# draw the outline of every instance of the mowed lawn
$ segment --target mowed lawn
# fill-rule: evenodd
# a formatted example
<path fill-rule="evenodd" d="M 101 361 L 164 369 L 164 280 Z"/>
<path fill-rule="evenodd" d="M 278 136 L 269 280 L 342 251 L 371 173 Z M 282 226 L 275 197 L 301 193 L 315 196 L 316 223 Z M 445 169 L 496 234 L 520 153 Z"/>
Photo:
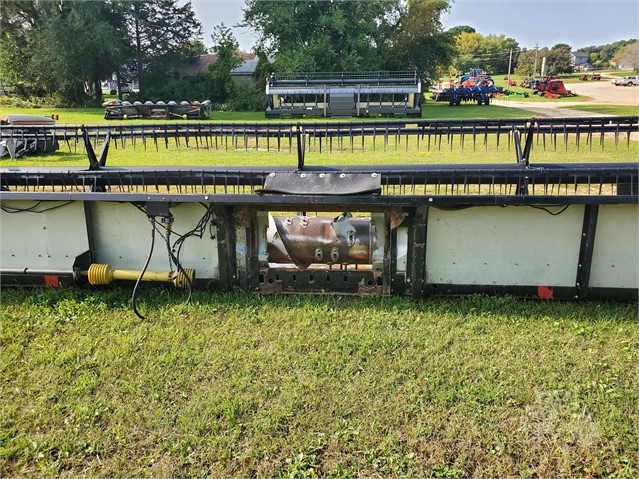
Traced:
<path fill-rule="evenodd" d="M 471 102 L 463 104 L 457 107 L 451 107 L 445 102 L 436 102 L 429 99 L 425 99 L 422 110 L 422 119 L 453 119 L 466 118 L 470 119 L 481 118 L 528 118 L 535 115 L 525 110 L 494 105 L 486 106 L 479 106 Z M 30 114 L 46 116 L 58 115 L 58 124 L 106 124 L 110 125 L 156 123 L 156 121 L 139 119 L 129 120 L 108 120 L 104 119 L 105 108 L 22 108 L 0 105 L 0 114 L 14 113 L 19 114 Z M 236 112 L 212 111 L 211 119 L 206 121 L 239 122 L 267 122 L 290 121 L 290 119 L 280 119 L 266 120 L 264 112 Z M 326 118 L 307 118 L 302 121 L 326 121 Z M 364 121 L 371 121 L 380 120 L 380 118 L 363 118 Z M 328 121 L 346 121 L 343 117 Z M 179 119 L 168 123 L 185 123 Z"/>
<path fill-rule="evenodd" d="M 142 289 L 139 306 L 148 319 L 140 320 L 129 310 L 130 291 L 117 289 L 17 290 L 3 288 L 0 299 L 0 477 L 308 477 L 638 477 L 639 404 L 637 303 L 555 302 L 479 296 L 415 301 L 401 298 L 318 296 L 263 297 L 255 294 L 195 292 L 192 305 L 183 306 L 184 294 L 167 289 Z M 513 145 L 469 138 L 436 144 L 342 144 L 330 155 L 311 144 L 307 164 L 515 162 Z M 251 144 L 218 150 L 183 144 L 165 149 L 139 143 L 110 148 L 108 165 L 296 165 L 296 151 L 267 152 Z M 558 144 L 535 142 L 532 161 L 637 161 L 639 142 L 606 138 L 605 145 L 567 142 L 559 134 Z M 82 145 L 64 145 L 56 154 L 0 162 L 0 166 L 68 166 L 88 164 Z M 457 109 L 441 105 L 441 115 L 475 115 L 497 110 L 468 104 Z M 253 121 L 250 113 L 236 121 Z"/>
<path fill-rule="evenodd" d="M 142 291 L 140 308 L 149 319 L 140 321 L 129 309 L 129 290 L 9 290 L 2 291 L 0 366 L 3 399 L 0 403 L 0 475 L 4 477 L 174 477 L 197 476 L 230 477 L 637 477 L 638 332 L 636 304 L 550 302 L 481 297 L 413 301 L 401 298 L 314 296 L 263 297 L 255 294 L 197 292 L 190 306 L 183 306 L 184 293 L 160 289 Z"/>

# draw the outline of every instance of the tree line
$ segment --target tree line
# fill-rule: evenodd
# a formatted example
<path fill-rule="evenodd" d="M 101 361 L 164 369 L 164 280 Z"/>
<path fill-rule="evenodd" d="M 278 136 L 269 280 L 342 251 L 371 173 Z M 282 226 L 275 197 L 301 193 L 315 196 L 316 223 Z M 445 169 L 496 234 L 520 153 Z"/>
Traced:
<path fill-rule="evenodd" d="M 98 1 L 64 0 L 49 1 L 23 0 L 0 2 L 0 80 L 10 85 L 23 97 L 55 97 L 59 104 L 86 104 L 102 102 L 102 81 L 116 75 L 118 88 L 135 78 L 139 86 L 138 99 L 211 99 L 217 103 L 230 103 L 230 108 L 247 109 L 259 102 L 264 79 L 271 71 L 291 72 L 403 70 L 417 70 L 423 79 L 434 81 L 442 75 L 479 68 L 495 73 L 507 72 L 509 64 L 514 72 L 531 76 L 535 55 L 547 57 L 548 73 L 570 72 L 570 46 L 563 44 L 537 51 L 522 49 L 516 40 L 502 35 L 482 35 L 469 26 L 460 26 L 444 31 L 440 16 L 449 10 L 452 0 L 384 0 L 350 1 L 296 0 L 283 2 L 255 0 L 245 0 L 243 26 L 253 29 L 258 36 L 254 49 L 258 56 L 257 90 L 250 91 L 231 82 L 230 72 L 244 60 L 238 55 L 238 43 L 229 28 L 222 24 L 215 27 L 212 37 L 213 47 L 209 51 L 202 41 L 202 25 L 196 17 L 190 2 L 181 4 L 178 0 L 102 0 Z M 586 48 L 594 65 L 605 65 L 625 43 L 618 42 L 608 46 Z M 188 75 L 189 67 L 198 56 L 210 52 L 217 54 L 217 61 L 206 70 Z"/>

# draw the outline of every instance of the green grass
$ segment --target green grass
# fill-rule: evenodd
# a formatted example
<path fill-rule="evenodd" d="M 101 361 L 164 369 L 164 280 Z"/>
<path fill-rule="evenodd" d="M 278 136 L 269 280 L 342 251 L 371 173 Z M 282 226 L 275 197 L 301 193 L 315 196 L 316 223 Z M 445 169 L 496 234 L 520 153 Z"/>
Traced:
<path fill-rule="evenodd" d="M 635 71 L 629 71 L 625 70 L 627 71 L 612 71 L 604 72 L 612 76 L 621 78 L 625 76 L 633 76 L 637 74 L 637 72 Z"/>
<path fill-rule="evenodd" d="M 580 105 L 568 107 L 569 108 L 575 110 L 591 112 L 619 116 L 639 116 L 639 106 L 607 105 L 603 105 L 589 104 L 587 105 Z"/>
<path fill-rule="evenodd" d="M 410 138 L 407 145 L 405 137 L 399 138 L 390 137 L 385 148 L 383 135 L 375 140 L 366 139 L 362 150 L 361 138 L 355 138 L 351 144 L 347 137 L 340 143 L 333 141 L 333 152 L 329 154 L 329 146 L 323 142 L 321 155 L 318 143 L 311 140 L 307 144 L 306 165 L 375 164 L 505 163 L 515 163 L 516 155 L 513 143 L 509 143 L 506 135 L 501 135 L 499 147 L 495 137 L 489 137 L 485 144 L 483 135 L 479 134 L 474 143 L 472 135 L 466 135 L 463 140 L 457 136 L 449 142 L 446 135 L 434 137 L 421 139 L 418 146 L 416 138 Z M 271 140 L 270 145 L 271 151 L 266 151 L 266 141 L 261 139 L 257 150 L 254 140 L 239 138 L 237 146 L 220 142 L 217 150 L 210 143 L 208 151 L 204 142 L 199 143 L 199 150 L 192 137 L 188 148 L 183 139 L 178 147 L 172 139 L 167 150 L 163 141 L 158 142 L 157 151 L 153 141 L 147 141 L 146 149 L 141 141 L 137 141 L 135 147 L 131 141 L 110 146 L 107 166 L 166 166 L 175 165 L 192 166 L 215 165 L 237 166 L 242 165 L 254 166 L 297 165 L 296 141 L 290 146 L 287 139 L 282 141 L 280 152 L 276 150 L 277 141 Z M 567 148 L 562 133 L 555 137 L 548 135 L 545 142 L 542 136 L 533 142 L 532 162 L 613 162 L 636 161 L 639 154 L 639 141 L 632 139 L 628 145 L 626 135 L 621 135 L 616 145 L 614 137 L 606 137 L 602 149 L 599 136 L 595 135 L 592 146 L 586 143 L 586 135 L 581 135 L 578 149 L 575 135 L 567 137 Z M 54 166 L 87 166 L 88 160 L 82 144 L 62 143 L 59 151 L 51 154 L 25 157 L 18 159 L 3 158 L 0 162 L 0 167 Z"/>
<path fill-rule="evenodd" d="M 0 328 L 3 399 L 0 403 L 0 474 L 4 476 L 172 477 L 181 476 L 243 477 L 515 477 L 636 477 L 637 471 L 637 315 L 636 304 L 560 303 L 476 296 L 462 299 L 413 301 L 397 298 L 363 298 L 294 296 L 264 297 L 247 293 L 224 294 L 197 292 L 191 306 L 182 306 L 183 294 L 161 289 L 142 291 L 140 307 L 149 319 L 140 321 L 128 308 L 128 291 L 50 290 L 3 290 Z"/>
<path fill-rule="evenodd" d="M 525 118 L 530 117 L 530 113 L 523 110 L 493 105 L 480 107 L 472 103 L 465 104 L 458 107 L 451 107 L 446 103 L 438 103 L 431 100 L 426 100 L 423 107 L 423 118 L 432 119 L 471 118 Z M 104 109 L 86 108 L 21 108 L 1 107 L 0 114 L 33 114 L 47 116 L 58 115 L 58 124 L 71 124 L 75 125 L 88 124 L 105 124 L 114 125 L 138 123 L 164 123 L 163 121 L 147 120 L 104 120 Z M 252 122 L 297 121 L 296 119 L 266 120 L 263 112 L 225 112 L 213 111 L 211 121 Z M 313 119 L 305 119 L 302 121 L 327 121 L 325 118 L 315 118 Z M 351 119 L 337 118 L 328 121 L 347 121 Z M 379 118 L 368 118 L 369 121 L 379 120 Z M 184 120 L 177 120 L 169 123 L 184 122 Z"/>
<path fill-rule="evenodd" d="M 412 301 L 401 298 L 317 296 L 265 297 L 247 293 L 195 292 L 193 305 L 183 306 L 184 294 L 164 289 L 142 290 L 139 307 L 149 319 L 140 321 L 129 309 L 129 290 L 11 290 L 4 288 L 0 300 L 0 477 L 175 477 L 179 476 L 260 477 L 636 477 L 638 432 L 637 304 L 544 302 L 482 297 Z M 316 144 L 307 156 L 308 164 L 492 162 L 514 162 L 514 152 L 503 140 L 499 150 L 492 138 L 485 149 L 483 140 L 447 143 L 444 136 L 442 145 L 390 144 L 354 143 L 354 154 L 347 142 L 331 154 L 318 155 Z M 110 148 L 108 165 L 296 164 L 296 151 L 268 152 L 240 143 L 237 148 L 197 151 L 194 146 L 155 150 L 152 144 Z M 636 161 L 639 143 L 606 139 L 606 149 L 570 143 L 566 152 L 561 134 L 558 146 L 535 144 L 532 161 Z M 74 153 L 64 145 L 56 154 L 0 162 L 2 167 L 39 165 L 56 166 L 87 165 L 82 146 Z M 471 118 L 508 108 L 429 104 L 423 109 L 442 116 Z M 72 123 L 95 123 L 85 118 L 101 116 L 101 111 L 68 113 Z"/>

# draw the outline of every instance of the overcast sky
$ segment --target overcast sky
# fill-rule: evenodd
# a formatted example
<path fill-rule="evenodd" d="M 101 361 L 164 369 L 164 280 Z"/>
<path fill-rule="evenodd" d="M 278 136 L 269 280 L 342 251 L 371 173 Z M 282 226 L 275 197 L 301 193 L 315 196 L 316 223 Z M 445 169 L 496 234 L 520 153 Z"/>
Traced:
<path fill-rule="evenodd" d="M 495 34 L 503 34 L 518 41 L 521 47 L 532 48 L 537 44 L 541 47 L 551 47 L 558 43 L 567 43 L 575 50 L 582 47 L 605 44 L 620 40 L 639 38 L 639 1 L 635 0 L 455 0 L 449 12 L 441 16 L 445 29 L 458 25 L 469 25 L 482 35 Z M 242 21 L 244 0 L 191 0 L 196 14 L 204 26 L 204 43 L 211 45 L 210 35 L 214 26 L 221 23 L 233 27 Z M 234 28 L 233 30 L 242 50 L 251 51 L 256 39 L 250 29 Z M 268 1 L 293 1 L 291 0 L 264 0 Z"/>

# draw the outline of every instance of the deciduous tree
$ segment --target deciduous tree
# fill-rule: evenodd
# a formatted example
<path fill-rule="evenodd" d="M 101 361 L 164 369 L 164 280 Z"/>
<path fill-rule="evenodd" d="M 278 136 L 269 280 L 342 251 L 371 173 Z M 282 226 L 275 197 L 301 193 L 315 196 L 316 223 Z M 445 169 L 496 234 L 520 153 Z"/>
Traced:
<path fill-rule="evenodd" d="M 257 0 L 247 0 L 244 12 L 244 24 L 253 28 L 258 34 L 258 49 L 276 57 L 276 65 L 279 71 L 344 71 L 375 70 L 381 67 L 384 54 L 390 45 L 391 33 L 397 21 L 398 0 L 371 0 L 363 2 L 325 1 L 316 0 L 279 2 L 268 2 Z"/>
<path fill-rule="evenodd" d="M 176 0 L 145 0 L 143 1 L 121 1 L 122 13 L 126 22 L 131 50 L 130 73 L 138 79 L 140 91 L 144 91 L 146 81 L 154 82 L 149 76 L 166 74 L 170 64 L 194 54 L 193 50 L 188 45 L 195 46 L 203 33 L 201 24 L 194 14 L 190 1 L 181 6 Z"/>

